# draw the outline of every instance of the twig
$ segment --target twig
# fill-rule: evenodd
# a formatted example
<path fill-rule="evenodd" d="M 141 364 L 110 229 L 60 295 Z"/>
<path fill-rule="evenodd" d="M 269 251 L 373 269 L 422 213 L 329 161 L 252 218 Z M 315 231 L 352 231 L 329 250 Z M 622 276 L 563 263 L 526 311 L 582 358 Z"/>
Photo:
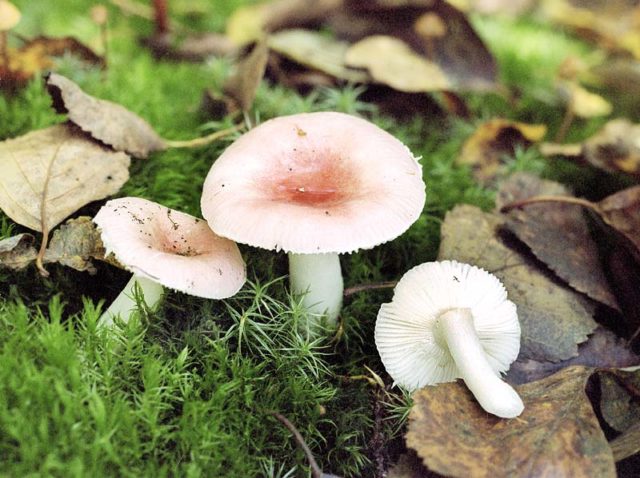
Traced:
<path fill-rule="evenodd" d="M 389 281 L 385 282 L 368 284 L 364 284 L 344 289 L 344 297 L 348 297 L 354 294 L 365 291 L 372 290 L 393 288 L 397 285 L 398 281 Z"/>
<path fill-rule="evenodd" d="M 169 22 L 167 0 L 153 0 L 154 12 L 155 31 L 156 35 L 163 35 L 169 32 Z"/>
<path fill-rule="evenodd" d="M 558 130 L 554 139 L 555 143 L 561 143 L 565 138 L 569 128 L 571 125 L 575 117 L 575 114 L 571 102 L 567 107 L 565 111 L 565 116 L 564 114 L 563 120 Z"/>
<path fill-rule="evenodd" d="M 570 196 L 554 196 L 540 195 L 512 202 L 504 206 L 500 210 L 500 212 L 504 213 L 514 209 L 533 204 L 548 202 L 552 202 L 570 204 L 579 205 L 599 213 L 601 212 L 597 204 L 587 200 Z"/>
<path fill-rule="evenodd" d="M 283 415 L 274 411 L 270 411 L 269 413 L 282 423 L 294 436 L 297 443 L 304 452 L 311 468 L 313 478 L 322 478 L 322 471 L 315 459 L 310 449 L 302 436 L 295 426 Z"/>
<path fill-rule="evenodd" d="M 168 146 L 174 148 L 189 148 L 207 145 L 232 133 L 242 130 L 246 126 L 242 125 L 237 125 L 230 128 L 212 133 L 206 136 L 189 140 L 179 141 L 164 140 Z"/>

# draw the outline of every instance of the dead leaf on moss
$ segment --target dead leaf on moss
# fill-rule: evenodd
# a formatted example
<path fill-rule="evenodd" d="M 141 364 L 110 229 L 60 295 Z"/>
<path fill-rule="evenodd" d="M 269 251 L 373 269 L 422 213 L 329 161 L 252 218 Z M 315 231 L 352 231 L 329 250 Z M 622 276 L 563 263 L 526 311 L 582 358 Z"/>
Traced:
<path fill-rule="evenodd" d="M 409 450 L 408 452 L 400 456 L 397 463 L 389 469 L 387 477 L 390 478 L 423 478 L 436 477 L 440 476 L 428 470 L 422 463 L 421 459 L 417 456 L 413 450 Z"/>
<path fill-rule="evenodd" d="M 598 368 L 619 368 L 640 365 L 640 357 L 635 354 L 627 342 L 606 328 L 598 327 L 587 341 L 578 346 L 578 356 L 558 362 L 537 361 L 531 359 L 519 358 L 511 364 L 510 368 L 504 379 L 511 384 L 523 384 L 544 378 L 569 366 L 580 365 Z"/>
<path fill-rule="evenodd" d="M 417 452 L 427 467 L 446 476 L 474 478 L 565 476 L 590 478 L 595 476 L 615 478 L 616 474 L 612 453 L 585 391 L 586 382 L 594 371 L 584 367 L 569 367 L 554 375 L 539 381 L 516 387 L 525 405 L 522 415 L 513 420 L 505 420 L 490 415 L 482 410 L 466 387 L 460 382 L 422 388 L 413 395 L 414 403 L 409 418 L 409 426 L 406 438 L 408 446 Z"/>
<path fill-rule="evenodd" d="M 356 83 L 368 82 L 370 78 L 367 73 L 348 67 L 345 63 L 345 56 L 350 44 L 346 42 L 337 40 L 319 32 L 297 29 L 285 30 L 272 34 L 268 38 L 268 45 L 271 50 L 306 67 L 326 73 L 336 78 Z"/>
<path fill-rule="evenodd" d="M 15 270 L 21 270 L 33 262 L 37 256 L 37 252 L 33 245 L 35 238 L 30 234 L 23 233 L 1 240 L 0 241 L 0 267 L 4 267 Z"/>
<path fill-rule="evenodd" d="M 511 210 L 507 215 L 506 225 L 522 241 L 529 246 L 533 253 L 562 279 L 575 289 L 602 303 L 619 310 L 616 299 L 610 289 L 602 267 L 600 255 L 581 207 L 569 204 L 540 203 L 525 208 Z M 571 194 L 562 184 L 551 181 L 543 180 L 531 174 L 518 172 L 501 184 L 496 203 L 498 209 L 509 203 L 540 195 L 551 196 L 555 195 L 564 196 Z"/>
<path fill-rule="evenodd" d="M 617 462 L 637 454 L 640 453 L 640 422 L 636 422 L 636 423 L 623 432 L 622 434 L 614 439 L 610 443 L 614 458 Z"/>
<path fill-rule="evenodd" d="M 552 143 L 541 146 L 541 152 L 546 156 L 560 155 L 572 160 L 580 162 L 584 161 L 602 170 L 609 172 L 623 172 L 640 178 L 640 125 L 632 123 L 625 119 L 616 119 L 606 123 L 601 130 L 581 144 L 557 145 Z"/>
<path fill-rule="evenodd" d="M 47 76 L 46 84 L 48 91 L 53 100 L 53 106 L 60 113 L 67 113 L 70 120 L 97 140 L 119 151 L 123 151 L 139 158 L 146 158 L 150 153 L 167 149 L 167 142 L 160 137 L 147 122 L 121 105 L 108 101 L 94 98 L 81 90 L 79 86 L 64 76 L 53 73 Z"/>
<path fill-rule="evenodd" d="M 394 37 L 382 35 L 373 35 L 365 38 L 350 46 L 346 52 L 345 59 L 347 66 L 366 69 L 375 81 L 390 86 L 395 89 L 404 92 L 428 92 L 450 90 L 453 86 L 446 77 L 438 65 L 417 53 L 401 40 Z"/>
<path fill-rule="evenodd" d="M 91 261 L 92 258 L 104 260 L 105 251 L 98 230 L 90 217 L 82 216 L 68 221 L 55 230 L 44 256 L 44 263 L 57 263 L 81 271 L 87 271 L 91 274 L 95 274 L 96 270 Z"/>
<path fill-rule="evenodd" d="M 521 357 L 550 361 L 561 361 L 577 355 L 578 349 L 577 344 L 584 342 L 597 325 L 592 318 L 593 304 L 583 296 L 566 287 L 555 278 L 541 269 L 535 258 L 530 257 L 516 241 L 504 233 L 504 219 L 497 215 L 483 212 L 479 208 L 468 205 L 459 205 L 447 214 L 441 229 L 442 238 L 438 260 L 451 259 L 479 266 L 496 275 L 503 283 L 511 300 L 517 305 L 522 332 Z"/>
<path fill-rule="evenodd" d="M 591 118 L 605 116 L 609 115 L 612 111 L 612 105 L 605 99 L 601 96 L 595 93 L 589 91 L 574 81 L 563 81 L 558 83 L 559 94 L 567 104 L 567 107 L 572 113 L 581 118 Z"/>
<path fill-rule="evenodd" d="M 633 54 L 636 58 L 640 58 L 640 28 L 638 28 L 638 19 L 640 15 L 640 6 L 636 0 L 613 0 L 603 1 L 581 0 L 546 0 L 541 3 L 541 11 L 549 20 L 572 29 L 584 37 L 597 43 L 606 49 L 623 51 Z"/>
<path fill-rule="evenodd" d="M 600 405 L 600 409 L 603 419 L 614 429 L 619 432 L 623 432 L 637 422 L 640 422 L 640 395 L 634 396 L 629 394 L 629 390 L 637 390 L 640 394 L 640 371 L 628 372 L 620 370 L 613 373 L 600 373 L 600 390 L 601 394 Z"/>
<path fill-rule="evenodd" d="M 9 65 L 5 65 L 2 57 L 0 54 L 0 89 L 12 89 L 23 86 L 38 73 L 54 68 L 54 58 L 69 53 L 90 64 L 100 67 L 104 67 L 104 59 L 97 55 L 89 48 L 74 38 L 70 37 L 56 38 L 40 36 L 26 42 L 18 49 L 8 48 Z"/>
<path fill-rule="evenodd" d="M 129 177 L 128 168 L 131 161 L 126 154 L 112 151 L 92 141 L 76 130 L 65 125 L 58 125 L 31 132 L 23 136 L 0 142 L 0 209 L 14 221 L 38 232 L 48 231 L 84 205 L 92 201 L 102 199 L 117 192 Z"/>
<path fill-rule="evenodd" d="M 476 180 L 482 184 L 492 183 L 500 173 L 504 155 L 513 155 L 517 147 L 527 147 L 536 142 L 540 141 L 545 136 L 547 129 L 545 125 L 539 124 L 529 124 L 496 118 L 482 124 L 477 129 L 465 142 L 461 152 L 456 160 L 457 164 L 471 165 Z"/>
<path fill-rule="evenodd" d="M 605 198 L 597 204 L 597 209 L 605 222 L 628 239 L 635 247 L 638 252 L 638 257 L 640 257 L 640 186 L 634 186 L 618 192 Z"/>
<path fill-rule="evenodd" d="M 246 111 L 250 110 L 256 95 L 258 88 L 261 83 L 265 73 L 269 52 L 266 41 L 261 41 L 256 44 L 248 55 L 237 64 L 235 73 L 226 80 L 223 86 L 223 90 L 225 94 L 234 100 L 242 111 Z"/>

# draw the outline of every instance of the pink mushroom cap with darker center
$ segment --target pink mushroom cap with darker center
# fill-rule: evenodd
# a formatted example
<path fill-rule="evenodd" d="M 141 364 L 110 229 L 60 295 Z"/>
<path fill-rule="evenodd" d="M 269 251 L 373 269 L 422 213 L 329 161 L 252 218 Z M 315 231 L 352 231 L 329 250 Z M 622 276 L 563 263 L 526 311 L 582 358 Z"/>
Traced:
<path fill-rule="evenodd" d="M 425 200 L 425 187 L 420 166 L 406 146 L 393 136 L 371 123 L 357 117 L 335 112 L 323 112 L 292 115 L 269 120 L 242 136 L 221 155 L 210 170 L 203 188 L 202 213 L 216 233 L 253 246 L 301 254 L 330 253 L 344 253 L 370 248 L 393 239 L 401 234 L 420 216 Z"/>
<path fill-rule="evenodd" d="M 128 270 L 139 276 L 145 277 L 172 289 L 205 298 L 220 299 L 232 296 L 240 289 L 246 280 L 245 265 L 237 246 L 233 241 L 216 235 L 208 226 L 206 221 L 141 198 L 128 197 L 108 201 L 93 219 L 101 231 L 101 235 L 107 254 L 111 253 Z"/>

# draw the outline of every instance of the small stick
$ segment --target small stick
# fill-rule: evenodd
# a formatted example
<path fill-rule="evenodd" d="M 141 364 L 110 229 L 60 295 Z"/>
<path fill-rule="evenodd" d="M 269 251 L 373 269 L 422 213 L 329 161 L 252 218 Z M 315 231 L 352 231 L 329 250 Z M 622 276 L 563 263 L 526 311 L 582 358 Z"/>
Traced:
<path fill-rule="evenodd" d="M 392 288 L 397 285 L 398 281 L 389 281 L 385 282 L 368 284 L 364 284 L 351 287 L 344 290 L 344 297 L 348 297 L 357 293 L 370 290 L 385 289 Z"/>
<path fill-rule="evenodd" d="M 559 203 L 579 205 L 599 213 L 601 212 L 597 204 L 587 200 L 569 196 L 560 196 L 540 195 L 512 202 L 504 206 L 500 210 L 500 212 L 504 213 L 514 209 L 533 204 L 548 202 L 554 202 Z"/>
<path fill-rule="evenodd" d="M 8 36 L 6 31 L 0 31 L 0 45 L 2 57 L 2 61 L 4 66 L 7 71 L 10 71 L 10 64 L 8 49 Z"/>
<path fill-rule="evenodd" d="M 554 141 L 557 143 L 561 143 L 564 139 L 575 117 L 575 114 L 571 102 L 567 107 L 565 111 L 565 116 L 564 114 L 563 120 L 556 134 Z"/>
<path fill-rule="evenodd" d="M 237 125 L 230 128 L 212 133 L 203 137 L 181 141 L 179 140 L 175 141 L 165 140 L 168 147 L 175 148 L 189 148 L 207 145 L 228 135 L 243 129 L 245 125 Z"/>
<path fill-rule="evenodd" d="M 153 0 L 154 15 L 154 19 L 156 30 L 156 35 L 163 35 L 169 32 L 170 28 L 169 27 L 168 8 L 166 0 Z"/>
<path fill-rule="evenodd" d="M 294 436 L 297 443 L 304 452 L 311 468 L 313 478 L 322 478 L 322 471 L 315 459 L 310 449 L 302 436 L 295 426 L 284 416 L 277 412 L 272 411 L 267 413 L 269 413 L 282 423 Z"/>

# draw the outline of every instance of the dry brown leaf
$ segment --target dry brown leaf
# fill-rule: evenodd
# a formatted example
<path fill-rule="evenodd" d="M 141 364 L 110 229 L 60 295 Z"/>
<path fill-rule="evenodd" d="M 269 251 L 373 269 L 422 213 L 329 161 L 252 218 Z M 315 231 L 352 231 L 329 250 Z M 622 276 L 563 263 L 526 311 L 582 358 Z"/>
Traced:
<path fill-rule="evenodd" d="M 628 239 L 635 246 L 640 258 L 640 186 L 634 186 L 618 192 L 605 198 L 597 204 L 597 210 L 605 222 Z"/>
<path fill-rule="evenodd" d="M 504 379 L 512 384 L 523 384 L 544 378 L 568 366 L 580 365 L 598 368 L 616 368 L 640 365 L 640 357 L 635 354 L 627 342 L 610 331 L 599 326 L 586 342 L 579 345 L 578 350 L 578 356 L 557 363 L 549 362 L 544 362 L 520 358 L 513 363 Z"/>
<path fill-rule="evenodd" d="M 585 161 L 598 168 L 608 172 L 624 172 L 640 178 L 640 125 L 632 123 L 625 119 L 616 119 L 606 123 L 601 130 L 581 144 L 560 145 L 548 144 L 541 148 L 541 153 L 547 156 L 560 155 L 572 160 Z"/>
<path fill-rule="evenodd" d="M 347 67 L 345 63 L 345 56 L 350 44 L 332 38 L 319 32 L 307 30 L 294 29 L 281 31 L 268 36 L 268 45 L 271 50 L 302 65 L 331 75 L 336 78 L 357 83 L 367 82 L 371 79 L 367 73 Z"/>
<path fill-rule="evenodd" d="M 417 53 L 401 40 L 390 36 L 375 35 L 366 38 L 350 46 L 345 55 L 345 59 L 347 66 L 366 69 L 375 81 L 389 86 L 403 92 L 428 92 L 448 90 L 453 86 L 449 81 L 438 65 Z"/>
<path fill-rule="evenodd" d="M 31 132 L 23 136 L 0 142 L 0 209 L 14 221 L 33 230 L 41 232 L 50 230 L 71 214 L 87 203 L 104 198 L 118 191 L 128 178 L 129 157 L 125 154 L 112 151 L 88 139 L 74 128 L 64 125 L 58 125 Z"/>
<path fill-rule="evenodd" d="M 612 453 L 585 392 L 585 386 L 593 370 L 582 367 L 569 367 L 554 375 L 539 381 L 516 387 L 525 405 L 522 415 L 513 420 L 505 420 L 490 415 L 483 411 L 463 384 L 459 382 L 427 387 L 413 394 L 414 402 L 409 419 L 409 427 L 406 437 L 407 445 L 418 453 L 427 467 L 446 476 L 470 478 L 568 477 L 579 478 L 614 478 L 616 474 Z"/>
<path fill-rule="evenodd" d="M 472 166 L 475 179 L 482 184 L 492 183 L 500 173 L 504 155 L 513 155 L 517 147 L 527 147 L 533 143 L 540 141 L 545 135 L 547 130 L 546 126 L 541 124 L 529 124 L 496 118 L 482 124 L 477 129 L 465 142 L 461 152 L 456 160 L 457 164 L 463 164 Z"/>
<path fill-rule="evenodd" d="M 98 230 L 90 217 L 83 216 L 74 219 L 70 219 L 58 228 L 54 232 L 44 256 L 44 263 L 57 263 L 81 271 L 88 271 L 91 275 L 97 271 L 89 259 L 94 258 L 104 260 L 105 251 Z"/>
<path fill-rule="evenodd" d="M 39 72 L 52 69 L 54 65 L 53 58 L 69 53 L 89 63 L 104 68 L 104 59 L 95 54 L 92 50 L 74 38 L 70 37 L 56 38 L 40 36 L 26 42 L 26 43 L 18 49 L 8 48 L 9 65 L 5 65 L 3 58 L 0 54 L 0 89 L 12 89 L 22 86 Z"/>
<path fill-rule="evenodd" d="M 249 111 L 252 105 L 259 86 L 260 85 L 265 73 L 269 52 L 268 47 L 265 41 L 260 41 L 255 45 L 250 53 L 237 65 L 235 73 L 226 80 L 223 86 L 224 93 L 233 99 L 239 106 L 242 111 Z"/>
<path fill-rule="evenodd" d="M 519 318 L 522 330 L 520 357 L 546 361 L 559 361 L 578 355 L 577 344 L 585 341 L 597 325 L 592 318 L 593 304 L 583 296 L 566 287 L 540 267 L 538 262 L 523 251 L 515 241 L 504 233 L 504 219 L 497 215 L 482 212 L 479 208 L 468 205 L 459 205 L 447 214 L 441 229 L 442 238 L 438 260 L 451 259 L 475 265 L 495 274 L 503 283 L 512 301 L 517 305 Z"/>
<path fill-rule="evenodd" d="M 94 138 L 118 151 L 123 151 L 138 158 L 146 158 L 150 153 L 167 149 L 168 145 L 153 129 L 148 123 L 138 116 L 120 105 L 112 102 L 95 98 L 82 91 L 79 86 L 64 76 L 53 73 L 47 76 L 46 84 L 49 93 L 53 100 L 53 106 L 60 113 L 67 113 L 70 120 Z"/>
<path fill-rule="evenodd" d="M 605 48 L 615 50 L 621 50 L 633 54 L 636 58 L 640 58 L 640 29 L 638 24 L 640 15 L 640 6 L 636 0 L 610 0 L 604 1 L 582 0 L 543 0 L 541 12 L 552 21 L 564 26 L 568 26 L 586 38 L 595 41 Z"/>
<path fill-rule="evenodd" d="M 506 225 L 522 241 L 529 246 L 533 253 L 562 279 L 575 289 L 602 303 L 619 310 L 616 299 L 609 287 L 608 282 L 603 270 L 599 252 L 581 208 L 570 204 L 541 203 L 522 209 L 511 210 L 507 215 Z M 497 199 L 497 209 L 509 203 L 540 195 L 551 196 L 555 195 L 564 196 L 571 194 L 563 185 L 552 181 L 543 180 L 531 174 L 518 172 L 501 184 Z"/>
<path fill-rule="evenodd" d="M 37 255 L 37 250 L 33 247 L 34 239 L 34 235 L 23 233 L 1 240 L 0 241 L 0 267 L 4 267 L 15 270 L 21 270 L 33 262 Z"/>
<path fill-rule="evenodd" d="M 612 105 L 605 99 L 599 95 L 589 91 L 574 81 L 563 81 L 558 84 L 560 95 L 565 101 L 568 107 L 572 113 L 581 118 L 591 118 L 605 116 L 609 115 L 612 111 Z"/>

